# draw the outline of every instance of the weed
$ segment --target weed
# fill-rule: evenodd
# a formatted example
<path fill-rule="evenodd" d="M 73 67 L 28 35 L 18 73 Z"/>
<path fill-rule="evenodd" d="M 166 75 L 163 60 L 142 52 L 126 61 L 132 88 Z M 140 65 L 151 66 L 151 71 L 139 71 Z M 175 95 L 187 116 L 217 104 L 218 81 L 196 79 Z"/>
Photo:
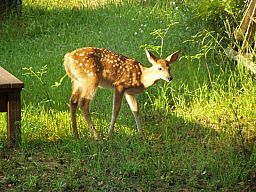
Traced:
<path fill-rule="evenodd" d="M 117 1 L 111 0 L 93 1 L 69 1 L 29 0 L 23 2 L 23 15 L 19 21 L 11 16 L 6 16 L 0 23 L 0 64 L 25 82 L 25 87 L 22 92 L 22 144 L 20 148 L 10 150 L 6 148 L 6 114 L 0 114 L 0 191 L 238 191 L 255 189 L 255 122 L 256 90 L 254 80 L 249 72 L 227 59 L 223 51 L 232 39 L 211 29 L 201 30 L 207 27 L 206 21 L 219 19 L 218 26 L 231 38 L 234 24 L 226 22 L 226 29 L 218 15 L 210 19 L 209 5 L 215 1 L 208 2 L 207 7 L 197 6 L 204 9 L 203 16 L 197 17 L 194 8 L 197 2 L 185 1 Z M 147 141 L 141 141 L 137 135 L 131 112 L 125 102 L 116 125 L 116 135 L 110 140 L 95 141 L 89 131 L 81 113 L 77 114 L 81 139 L 73 140 L 68 102 L 70 94 L 70 82 L 66 80 L 62 62 L 64 54 L 76 48 L 86 46 L 104 47 L 137 59 L 146 64 L 146 57 L 141 47 L 150 49 L 163 56 L 180 49 L 183 57 L 171 67 L 174 79 L 170 84 L 160 83 L 156 86 L 151 88 L 143 95 L 137 96 L 141 103 L 145 103 L 141 107 L 142 125 L 146 130 Z M 105 90 L 98 92 L 93 102 L 91 109 L 96 128 L 106 136 L 112 107 L 110 91 Z M 229 0 L 227 6 L 234 3 Z"/>

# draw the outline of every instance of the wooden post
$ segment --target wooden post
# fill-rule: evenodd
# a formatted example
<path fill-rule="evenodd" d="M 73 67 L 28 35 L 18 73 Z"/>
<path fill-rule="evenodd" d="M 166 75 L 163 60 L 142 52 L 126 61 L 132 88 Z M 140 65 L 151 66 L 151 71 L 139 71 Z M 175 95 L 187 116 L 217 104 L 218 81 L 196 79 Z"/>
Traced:
<path fill-rule="evenodd" d="M 7 113 L 7 129 L 8 147 L 12 147 L 20 145 L 21 141 L 21 132 L 20 128 L 21 114 L 20 92 L 18 91 L 19 92 L 14 92 L 8 93 Z"/>
<path fill-rule="evenodd" d="M 254 51 L 252 45 L 255 40 L 254 37 L 255 37 L 256 25 L 256 0 L 251 0 L 244 14 L 240 24 L 239 27 L 235 30 L 234 34 L 235 38 L 240 44 L 241 41 L 241 47 L 238 47 L 238 51 L 232 49 L 228 47 L 225 51 L 228 57 L 234 60 L 236 60 L 239 65 L 242 65 L 252 72 L 254 74 L 256 74 L 256 66 L 250 54 L 251 53 L 255 54 L 255 49 Z"/>
<path fill-rule="evenodd" d="M 254 37 L 256 29 L 256 0 L 251 0 L 247 9 L 244 14 L 243 18 L 238 28 L 234 33 L 236 40 L 244 42 L 242 44 L 241 51 L 247 50 L 254 40 Z"/>

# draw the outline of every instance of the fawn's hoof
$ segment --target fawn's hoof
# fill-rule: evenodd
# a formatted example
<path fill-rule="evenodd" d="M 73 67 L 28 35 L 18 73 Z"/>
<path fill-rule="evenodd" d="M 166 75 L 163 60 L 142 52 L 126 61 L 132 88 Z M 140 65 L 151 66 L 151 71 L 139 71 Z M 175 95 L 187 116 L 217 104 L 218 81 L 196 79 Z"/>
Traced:
<path fill-rule="evenodd" d="M 79 135 L 78 134 L 74 134 L 74 139 L 77 139 L 75 140 L 79 139 Z"/>
<path fill-rule="evenodd" d="M 96 132 L 93 132 L 93 135 L 96 141 L 102 140 L 102 137 L 100 136 L 101 135 Z"/>

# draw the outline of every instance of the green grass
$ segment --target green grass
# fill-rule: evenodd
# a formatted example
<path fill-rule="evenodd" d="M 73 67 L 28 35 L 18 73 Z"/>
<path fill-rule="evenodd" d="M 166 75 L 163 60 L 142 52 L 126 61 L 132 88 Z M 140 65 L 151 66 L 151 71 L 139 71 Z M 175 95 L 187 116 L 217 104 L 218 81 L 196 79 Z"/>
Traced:
<path fill-rule="evenodd" d="M 214 43 L 203 47 L 203 36 L 197 37 L 193 36 L 204 29 L 202 22 L 193 19 L 193 13 L 187 6 L 173 8 L 163 1 L 138 3 L 107 1 L 92 5 L 89 1 L 60 1 L 38 0 L 36 1 L 23 1 L 23 16 L 19 20 L 13 14 L 4 16 L 0 22 L 0 64 L 25 82 L 25 87 L 22 92 L 22 146 L 16 149 L 6 149 L 6 114 L 0 114 L 0 191 L 242 191 L 252 191 L 256 189 L 256 174 L 255 129 L 256 85 L 252 76 L 219 53 L 216 41 L 206 39 L 204 43 Z M 142 125 L 146 133 L 147 141 L 142 141 L 137 133 L 134 119 L 126 103 L 124 101 L 116 126 L 113 138 L 105 139 L 111 116 L 112 102 L 112 91 L 99 89 L 91 107 L 92 115 L 97 129 L 105 138 L 101 141 L 95 141 L 92 136 L 81 113 L 78 114 L 78 125 L 81 136 L 80 140 L 73 140 L 69 110 L 69 99 L 71 91 L 71 84 L 68 78 L 64 78 L 63 57 L 65 53 L 80 47 L 88 46 L 103 47 L 135 58 L 148 66 L 143 46 L 147 46 L 156 49 L 161 43 L 160 32 L 164 32 L 163 57 L 177 50 L 181 51 L 182 58 L 171 67 L 174 79 L 170 84 L 161 82 L 137 97 L 140 102 L 141 109 Z M 191 60 L 186 56 L 199 54 L 203 49 L 211 48 L 207 55 L 207 59 Z"/>

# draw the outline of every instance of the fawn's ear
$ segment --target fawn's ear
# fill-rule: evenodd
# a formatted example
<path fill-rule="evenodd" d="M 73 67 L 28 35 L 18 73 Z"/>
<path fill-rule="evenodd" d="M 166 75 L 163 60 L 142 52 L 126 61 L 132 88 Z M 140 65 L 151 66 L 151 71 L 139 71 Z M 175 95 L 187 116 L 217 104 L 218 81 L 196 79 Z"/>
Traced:
<path fill-rule="evenodd" d="M 170 55 L 165 59 L 168 63 L 169 64 L 173 63 L 174 62 L 178 59 L 179 55 L 179 51 L 176 51 L 176 52 Z"/>
<path fill-rule="evenodd" d="M 153 65 L 157 62 L 157 60 L 155 56 L 145 48 L 145 51 L 149 62 Z"/>

